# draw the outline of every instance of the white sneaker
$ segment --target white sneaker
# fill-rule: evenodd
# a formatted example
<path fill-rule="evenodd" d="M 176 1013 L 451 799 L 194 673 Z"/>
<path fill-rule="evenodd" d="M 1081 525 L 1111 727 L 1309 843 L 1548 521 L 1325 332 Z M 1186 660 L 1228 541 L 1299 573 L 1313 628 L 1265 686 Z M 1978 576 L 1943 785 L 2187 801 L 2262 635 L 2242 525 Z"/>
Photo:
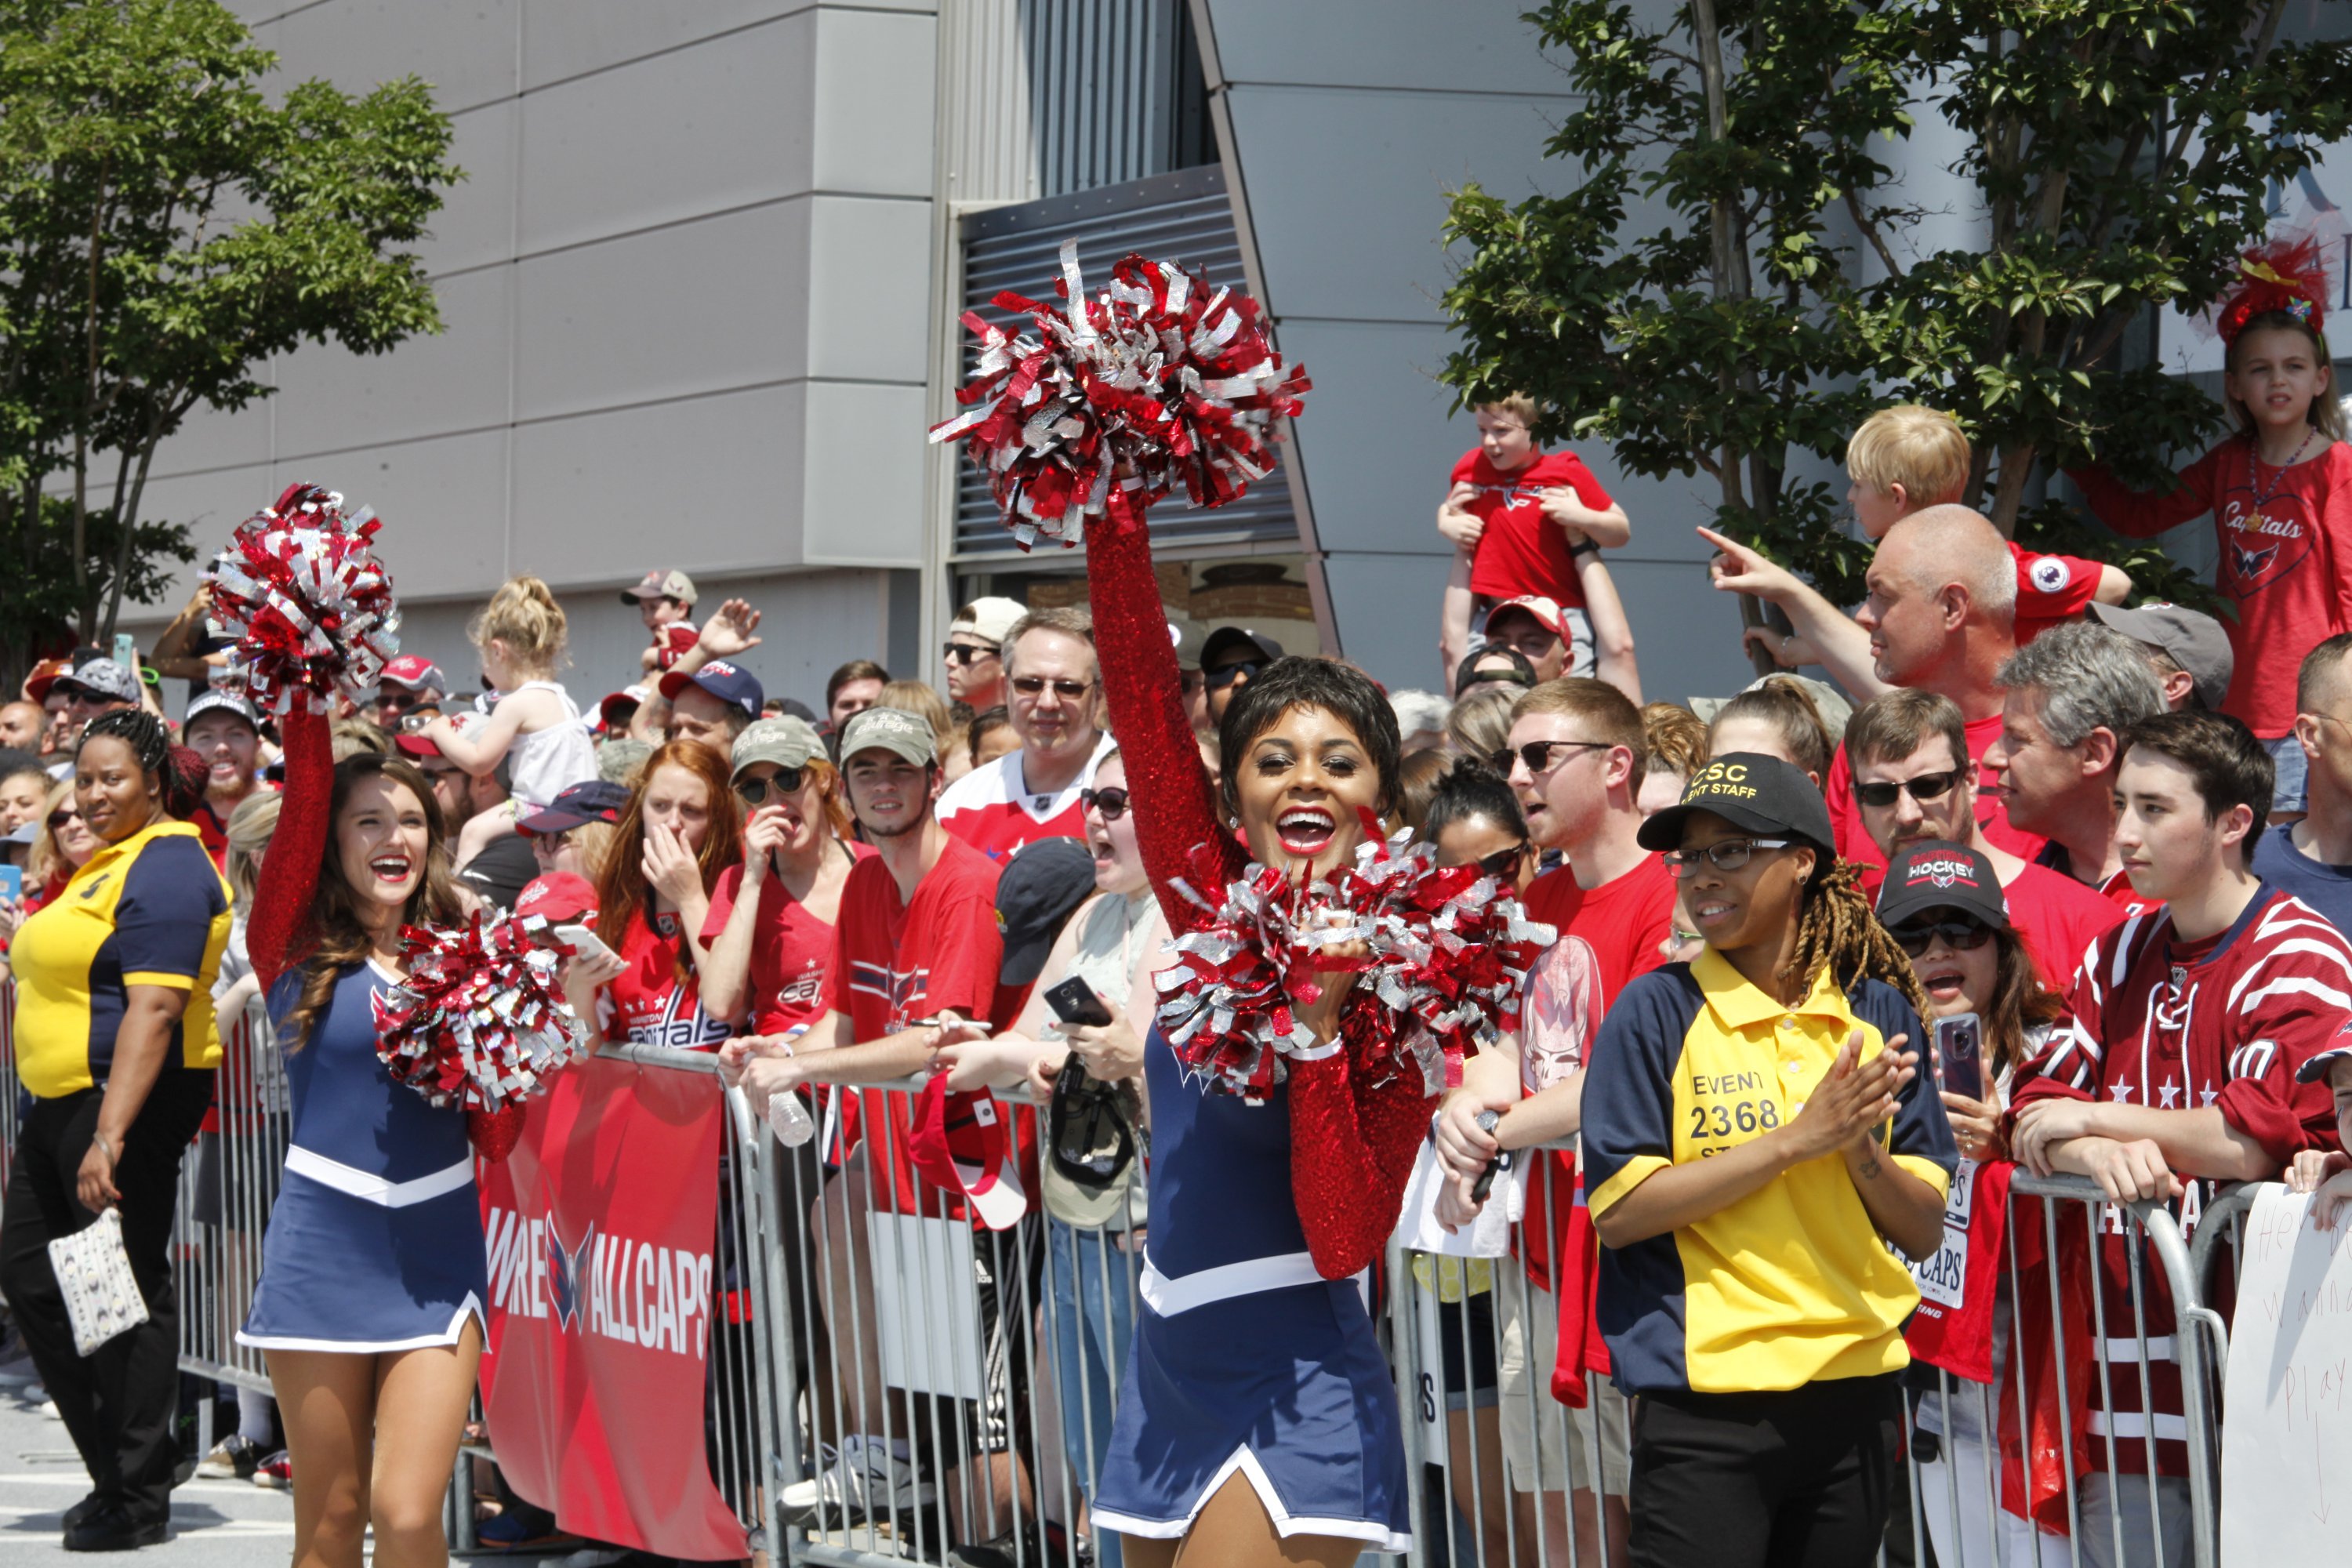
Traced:
<path fill-rule="evenodd" d="M 895 1458 L 886 1443 L 852 1433 L 845 1437 L 837 1453 L 820 1446 L 820 1468 L 815 1477 L 785 1488 L 779 1497 L 789 1523 L 803 1524 L 818 1519 L 838 1518 L 844 1524 L 889 1518 L 931 1505 L 936 1489 L 919 1479 L 911 1462 Z"/>

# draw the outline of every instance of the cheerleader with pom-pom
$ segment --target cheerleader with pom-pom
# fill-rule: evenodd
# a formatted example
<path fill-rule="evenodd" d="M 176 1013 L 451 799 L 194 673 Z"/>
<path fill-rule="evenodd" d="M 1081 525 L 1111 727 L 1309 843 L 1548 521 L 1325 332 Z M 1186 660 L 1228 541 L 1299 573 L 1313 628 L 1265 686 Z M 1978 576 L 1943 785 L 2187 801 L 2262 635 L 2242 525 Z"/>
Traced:
<path fill-rule="evenodd" d="M 2216 586 L 2235 605 L 2236 618 L 2224 621 L 2236 659 L 2225 710 L 2247 722 L 2278 764 L 2273 821 L 2305 811 L 2305 755 L 2293 735 L 2300 653 L 2352 626 L 2352 446 L 2346 445 L 2324 331 L 2327 289 L 2317 244 L 2307 239 L 2273 244 L 2247 254 L 2242 264 L 2243 282 L 2225 304 L 2216 325 L 2225 346 L 2225 393 L 2241 427 L 2178 476 L 2179 487 L 2164 494 L 2132 492 L 2099 467 L 2068 471 L 2098 518 L 2120 534 L 2147 538 L 2211 511 L 2221 539 Z"/>
<path fill-rule="evenodd" d="M 1091 1518 L 1122 1535 L 1128 1564 L 1352 1563 L 1362 1550 L 1409 1546 L 1408 1490 L 1394 1386 L 1368 1316 L 1367 1271 L 1383 1252 L 1450 1054 L 1514 1005 L 1528 932 L 1492 879 L 1387 854 L 1377 822 L 1399 799 L 1400 736 L 1390 703 L 1361 672 L 1321 658 L 1280 658 L 1235 694 L 1221 722 L 1223 776 L 1210 778 L 1192 736 L 1145 532 L 1142 507 L 1180 485 L 1213 506 L 1268 469 L 1271 415 L 1293 411 L 1304 383 L 1267 349 L 1249 302 L 1203 287 L 1177 268 L 1128 258 L 1101 298 L 1087 300 L 1067 251 L 1061 309 L 1003 296 L 998 303 L 1032 314 L 1018 338 L 984 326 L 980 375 L 961 400 L 983 405 L 935 434 L 971 441 L 1020 541 L 1086 538 L 1095 627 L 1113 726 L 1123 748 L 1140 848 L 1179 955 L 1155 980 L 1165 1000 L 1145 1050 L 1153 1124 L 1152 1176 L 1138 1327 Z"/>
<path fill-rule="evenodd" d="M 334 763 L 327 709 L 336 689 L 373 684 L 369 650 L 300 632 L 306 625 L 344 628 L 369 619 L 385 650 L 394 623 L 388 587 L 329 494 L 299 487 L 244 529 L 220 569 L 247 590 L 229 615 L 257 689 L 280 709 L 286 767 L 284 803 L 248 924 L 248 947 L 285 1060 L 292 1121 L 283 1186 L 269 1216 L 260 1278 L 238 1342 L 264 1350 L 287 1434 L 296 1513 L 295 1563 L 359 1565 L 370 1528 L 379 1563 L 446 1562 L 443 1502 L 475 1384 L 489 1293 L 467 1116 L 395 1081 L 382 1058 L 382 1037 L 409 963 L 403 928 L 460 921 L 440 813 L 428 779 L 403 759 L 364 752 Z"/>

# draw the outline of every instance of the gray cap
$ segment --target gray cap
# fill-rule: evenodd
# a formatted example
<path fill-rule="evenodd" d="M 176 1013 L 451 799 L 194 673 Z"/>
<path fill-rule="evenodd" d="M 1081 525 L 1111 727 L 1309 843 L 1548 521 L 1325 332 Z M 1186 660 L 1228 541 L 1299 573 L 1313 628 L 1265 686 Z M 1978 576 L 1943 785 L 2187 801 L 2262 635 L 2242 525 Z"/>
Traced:
<path fill-rule="evenodd" d="M 140 700 L 140 689 L 137 675 L 111 658 L 92 659 L 55 681 L 52 688 L 79 689 L 97 696 L 121 702 L 137 703 Z"/>
<path fill-rule="evenodd" d="M 872 707 L 858 711 L 848 720 L 841 731 L 839 753 L 844 764 L 858 752 L 870 749 L 885 749 L 917 765 L 929 765 L 937 761 L 936 738 L 929 721 L 911 712 L 886 707 Z"/>
<path fill-rule="evenodd" d="M 737 776 L 751 765 L 766 762 L 785 769 L 797 769 L 814 758 L 824 756 L 824 745 L 813 726 L 801 719 L 787 717 L 761 719 L 751 723 L 732 742 L 731 770 Z"/>
<path fill-rule="evenodd" d="M 2088 612 L 2109 627 L 2137 642 L 2158 648 L 2191 677 L 2197 694 L 2209 710 L 2219 711 L 2228 695 L 2234 673 L 2234 656 L 2224 629 L 2216 618 L 2170 603 L 2156 603 L 2130 608 L 2093 603 Z"/>
<path fill-rule="evenodd" d="M 614 738 L 601 742 L 596 749 L 599 776 L 609 782 L 627 784 L 654 748 L 648 742 L 628 738 Z"/>

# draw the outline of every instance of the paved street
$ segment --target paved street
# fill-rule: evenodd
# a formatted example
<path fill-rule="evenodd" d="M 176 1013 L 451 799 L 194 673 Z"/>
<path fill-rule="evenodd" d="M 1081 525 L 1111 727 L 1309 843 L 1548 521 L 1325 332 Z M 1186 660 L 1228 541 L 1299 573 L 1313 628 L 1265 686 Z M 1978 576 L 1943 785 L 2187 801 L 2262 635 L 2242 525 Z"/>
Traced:
<path fill-rule="evenodd" d="M 59 1514 L 85 1495 L 89 1482 L 63 1426 L 16 1390 L 0 1391 L 0 1562 L 11 1568 L 43 1568 L 47 1565 L 89 1563 L 89 1556 L 67 1554 L 61 1548 Z M 138 1560 L 163 1561 L 178 1568 L 244 1568 L 285 1560 L 291 1551 L 292 1505 L 288 1494 L 260 1489 L 247 1482 L 193 1480 L 173 1492 L 173 1537 L 164 1546 L 140 1552 Z"/>

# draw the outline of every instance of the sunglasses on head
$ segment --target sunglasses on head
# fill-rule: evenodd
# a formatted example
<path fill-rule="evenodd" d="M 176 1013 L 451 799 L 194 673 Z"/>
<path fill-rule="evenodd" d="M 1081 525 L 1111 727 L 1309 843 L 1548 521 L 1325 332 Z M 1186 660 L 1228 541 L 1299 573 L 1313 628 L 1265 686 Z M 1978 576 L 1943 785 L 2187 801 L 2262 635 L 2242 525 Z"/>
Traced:
<path fill-rule="evenodd" d="M 797 793 L 803 785 L 803 770 L 797 767 L 782 769 L 772 777 L 737 779 L 733 787 L 740 797 L 751 805 L 759 806 L 773 796 L 777 798 Z"/>
<path fill-rule="evenodd" d="M 1098 811 L 1106 821 L 1114 821 L 1124 816 L 1129 807 L 1130 798 L 1128 789 L 1117 786 L 1110 786 L 1100 789 L 1087 788 L 1080 792 L 1081 811 Z"/>
<path fill-rule="evenodd" d="M 1950 791 L 1963 775 L 1964 769 L 1955 768 L 1945 772 L 1922 775 L 1906 781 L 1856 783 L 1854 788 L 1857 800 L 1874 808 L 1884 808 L 1895 805 L 1902 794 L 1908 793 L 1914 800 L 1922 802 L 1939 798 Z"/>
<path fill-rule="evenodd" d="M 1955 951 L 1969 951 L 1981 947 L 1993 934 L 1991 928 L 1977 921 L 1962 917 L 1927 922 L 1910 922 L 1890 929 L 1889 934 L 1908 956 L 1916 959 L 1923 955 L 1938 937 Z"/>
<path fill-rule="evenodd" d="M 1074 701 L 1085 696 L 1091 689 L 1092 683 L 1065 679 L 1058 679 L 1049 681 L 1056 695 L 1063 700 Z M 1010 683 L 1015 693 L 1033 698 L 1043 694 L 1049 682 L 1047 678 L 1035 676 L 1013 677 Z"/>
<path fill-rule="evenodd" d="M 1221 690 L 1239 680 L 1253 679 L 1265 668 L 1265 661 L 1253 659 L 1229 662 L 1202 671 L 1208 688 Z"/>
<path fill-rule="evenodd" d="M 982 659 L 998 658 L 1001 651 L 997 647 L 966 643 L 950 642 L 944 646 L 944 657 L 948 662 L 968 666 Z"/>

